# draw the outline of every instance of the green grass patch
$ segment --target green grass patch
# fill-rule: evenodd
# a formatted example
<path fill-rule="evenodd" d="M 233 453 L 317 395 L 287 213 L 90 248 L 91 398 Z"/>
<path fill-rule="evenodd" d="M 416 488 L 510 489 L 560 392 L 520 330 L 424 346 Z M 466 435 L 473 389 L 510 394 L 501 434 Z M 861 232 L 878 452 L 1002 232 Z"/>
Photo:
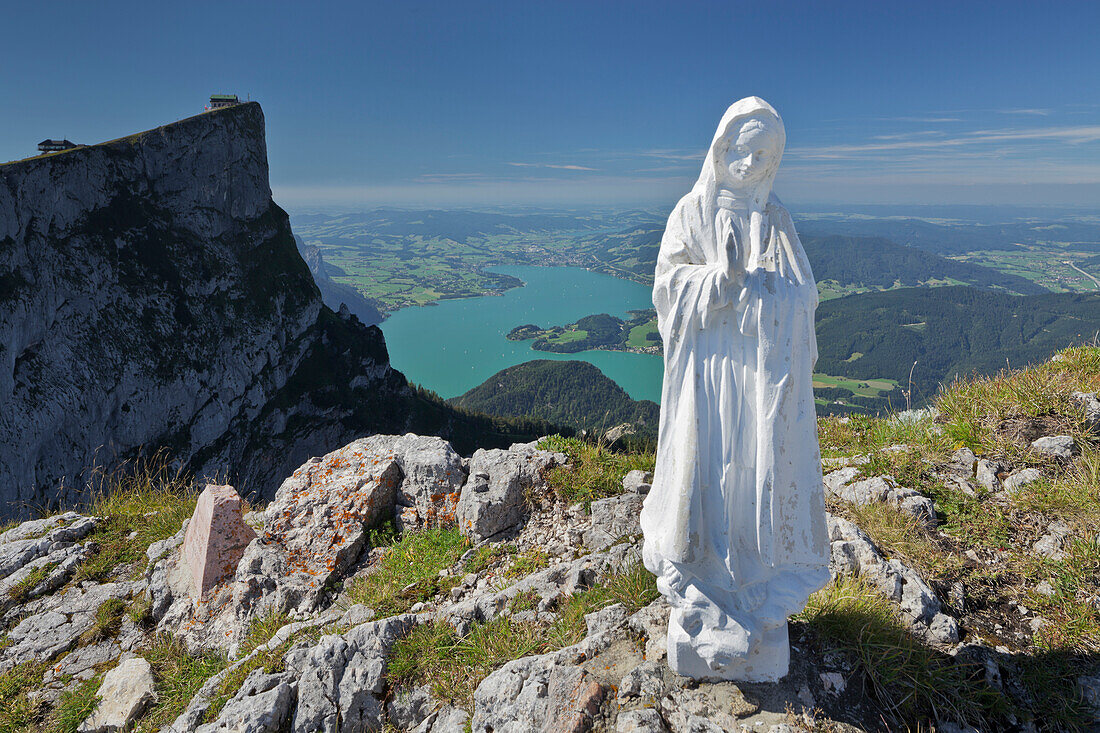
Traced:
<path fill-rule="evenodd" d="M 871 502 L 863 505 L 847 504 L 846 508 L 851 520 L 867 533 L 878 547 L 889 556 L 898 556 L 909 565 L 915 567 L 925 579 L 961 569 L 963 563 L 957 556 L 941 549 L 920 520 L 885 503 Z"/>
<path fill-rule="evenodd" d="M 48 662 L 29 662 L 18 665 L 7 671 L 0 674 L 0 733 L 14 733 L 32 730 L 41 720 L 44 712 L 42 702 L 30 700 L 29 693 L 41 689 L 42 677 L 48 666 Z"/>
<path fill-rule="evenodd" d="M 147 562 L 145 552 L 149 545 L 174 535 L 193 512 L 196 498 L 190 477 L 172 466 L 166 454 L 161 451 L 150 458 L 139 460 L 123 466 L 110 474 L 100 474 L 89 512 L 103 519 L 91 536 L 99 549 L 93 556 L 85 561 L 77 571 L 75 581 L 108 581 L 123 566 L 131 568 L 130 577 L 137 578 L 143 573 Z"/>
<path fill-rule="evenodd" d="M 1082 346 L 1059 351 L 1061 361 L 1049 362 L 1015 371 L 1003 371 L 997 375 L 960 380 L 942 389 L 935 402 L 942 415 L 944 433 L 956 447 L 967 446 L 979 454 L 1000 453 L 1023 459 L 1027 457 L 1028 427 L 1034 424 L 1042 434 L 1065 433 L 1084 439 L 1086 431 L 1083 410 L 1069 399 L 1074 391 L 1093 392 L 1100 388 L 1100 371 L 1096 371 L 1096 364 L 1100 359 L 1100 347 Z"/>
<path fill-rule="evenodd" d="M 96 609 L 94 624 L 81 638 L 81 644 L 89 645 L 118 635 L 123 617 L 127 610 L 127 603 L 119 598 L 109 598 Z"/>
<path fill-rule="evenodd" d="M 98 693 L 102 680 L 102 675 L 97 675 L 92 678 L 83 682 L 73 690 L 63 692 L 56 707 L 50 712 L 48 722 L 45 729 L 48 733 L 77 733 L 80 726 L 95 710 L 99 702 Z"/>
<path fill-rule="evenodd" d="M 399 539 L 390 541 L 381 557 L 371 569 L 370 573 L 353 581 L 348 594 L 353 603 L 360 603 L 373 609 L 380 618 L 405 612 L 418 602 L 425 601 L 450 588 L 458 581 L 454 577 L 439 578 L 440 571 L 452 567 L 469 547 L 468 542 L 462 537 L 457 528 L 431 528 L 420 531 L 406 533 Z"/>
<path fill-rule="evenodd" d="M 169 636 L 157 636 L 151 647 L 140 652 L 141 656 L 148 660 L 153 668 L 157 701 L 141 718 L 136 729 L 142 733 L 152 733 L 160 730 L 178 717 L 206 681 L 226 667 L 228 662 L 225 656 L 214 652 L 199 654 L 190 654 L 181 642 Z"/>
<path fill-rule="evenodd" d="M 270 611 L 262 616 L 253 619 L 245 638 L 241 643 L 237 653 L 238 657 L 245 657 L 253 650 L 267 643 L 276 633 L 279 629 L 291 622 L 289 614 L 285 612 Z"/>
<path fill-rule="evenodd" d="M 285 655 L 295 640 L 291 639 L 273 649 L 261 651 L 228 673 L 218 686 L 218 689 L 204 715 L 203 720 L 208 723 L 216 719 L 228 701 L 238 692 L 249 675 L 256 670 L 262 668 L 268 674 L 273 674 L 285 671 Z"/>
<path fill-rule="evenodd" d="M 658 596 L 654 577 L 638 564 L 622 573 L 608 577 L 599 585 L 571 597 L 559 608 L 556 620 L 548 625 L 517 621 L 501 616 L 488 622 L 473 624 L 466 636 L 459 636 L 452 626 L 442 620 L 420 625 L 395 644 L 388 665 L 388 675 L 393 685 L 431 684 L 435 697 L 469 708 L 474 689 L 489 674 L 511 660 L 530 655 L 544 653 L 577 643 L 585 637 L 584 615 L 621 601 L 631 613 L 653 601 Z M 513 599 L 514 603 L 537 605 L 537 596 Z"/>
<path fill-rule="evenodd" d="M 8 591 L 8 595 L 11 600 L 16 603 L 23 603 L 30 599 L 31 592 L 39 585 L 48 578 L 51 572 L 57 567 L 58 563 L 47 563 L 39 567 L 35 568 L 24 578 L 10 587 Z"/>
<path fill-rule="evenodd" d="M 550 485 L 559 497 L 570 504 L 581 502 L 588 506 L 592 501 L 623 493 L 622 480 L 629 471 L 637 469 L 652 471 L 655 464 L 655 454 L 650 452 L 617 453 L 599 445 L 590 444 L 580 439 L 552 436 L 542 440 L 539 444 L 540 449 L 565 453 L 569 457 L 570 465 L 552 468 L 548 478 Z"/>
<path fill-rule="evenodd" d="M 1003 718 L 1009 710 L 1009 704 L 1002 694 L 987 685 L 980 670 L 966 667 L 949 656 L 931 649 L 910 633 L 891 602 L 858 578 L 843 577 L 811 596 L 806 609 L 794 619 L 806 621 L 812 633 L 827 645 L 844 653 L 865 682 L 868 694 L 879 704 L 884 722 L 902 728 L 921 720 L 950 719 L 981 725 Z"/>
<path fill-rule="evenodd" d="M 942 436 L 931 415 L 904 420 L 893 417 L 876 417 L 854 414 L 846 418 L 834 417 L 823 417 L 818 420 L 819 439 L 822 455 L 826 457 L 846 456 L 869 453 L 894 445 L 903 444 L 919 449 L 928 456 L 942 454 L 950 447 L 947 439 Z"/>

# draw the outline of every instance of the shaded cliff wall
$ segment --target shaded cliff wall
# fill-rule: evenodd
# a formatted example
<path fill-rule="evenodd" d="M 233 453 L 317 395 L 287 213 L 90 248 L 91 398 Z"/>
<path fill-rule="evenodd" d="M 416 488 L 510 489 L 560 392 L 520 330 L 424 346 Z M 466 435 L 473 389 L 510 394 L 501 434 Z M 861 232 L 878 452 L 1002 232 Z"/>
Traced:
<path fill-rule="evenodd" d="M 240 482 L 242 491 L 271 496 L 277 483 L 310 454 L 326 451 L 368 431 L 401 429 L 408 418 L 396 407 L 411 394 L 402 376 L 390 369 L 381 331 L 325 309 L 315 283 L 297 251 L 286 214 L 271 200 L 262 110 L 254 102 L 201 115 L 115 141 L 0 166 L 0 514 L 24 513 L 45 504 L 74 502 L 86 489 L 91 465 L 110 467 L 139 451 L 164 446 L 196 472 L 216 473 Z M 366 414 L 359 403 L 391 407 Z"/>

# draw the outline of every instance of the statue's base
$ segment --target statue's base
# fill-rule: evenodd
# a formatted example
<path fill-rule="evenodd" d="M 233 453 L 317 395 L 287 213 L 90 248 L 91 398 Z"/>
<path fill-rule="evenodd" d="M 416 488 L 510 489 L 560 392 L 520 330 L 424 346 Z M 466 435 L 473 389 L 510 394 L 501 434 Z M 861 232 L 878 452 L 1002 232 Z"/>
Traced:
<path fill-rule="evenodd" d="M 692 679 L 744 682 L 776 682 L 788 673 L 790 654 L 788 628 L 785 622 L 779 626 L 751 637 L 747 654 L 741 655 L 723 653 L 723 648 L 735 648 L 735 639 L 729 639 L 730 643 L 723 643 L 722 635 L 729 632 L 713 629 L 701 629 L 693 640 L 674 618 L 678 615 L 674 612 L 670 621 L 667 639 L 668 645 L 668 664 L 675 673 Z"/>

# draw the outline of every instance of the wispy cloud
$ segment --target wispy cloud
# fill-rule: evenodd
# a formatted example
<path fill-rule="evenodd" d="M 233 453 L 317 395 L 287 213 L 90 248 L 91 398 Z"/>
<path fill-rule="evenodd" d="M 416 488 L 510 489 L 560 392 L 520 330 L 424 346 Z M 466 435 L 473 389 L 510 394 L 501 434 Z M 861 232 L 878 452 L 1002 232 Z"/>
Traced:
<path fill-rule="evenodd" d="M 1052 110 L 1043 108 L 1017 108 L 1013 109 L 1001 109 L 995 110 L 998 114 L 1015 115 L 1044 116 L 1049 116 L 1052 112 Z"/>
<path fill-rule="evenodd" d="M 599 169 L 572 164 L 552 164 L 536 163 L 508 162 L 507 165 L 517 167 L 542 168 L 579 171 L 595 171 Z"/>
<path fill-rule="evenodd" d="M 816 147 L 791 148 L 788 152 L 793 156 L 804 159 L 837 159 L 857 157 L 870 153 L 890 151 L 952 148 L 1010 142 L 1060 142 L 1075 145 L 1100 141 L 1100 125 L 1085 126 L 990 130 L 980 130 L 948 137 L 933 137 L 917 140 L 892 140 L 864 143 L 836 145 Z"/>

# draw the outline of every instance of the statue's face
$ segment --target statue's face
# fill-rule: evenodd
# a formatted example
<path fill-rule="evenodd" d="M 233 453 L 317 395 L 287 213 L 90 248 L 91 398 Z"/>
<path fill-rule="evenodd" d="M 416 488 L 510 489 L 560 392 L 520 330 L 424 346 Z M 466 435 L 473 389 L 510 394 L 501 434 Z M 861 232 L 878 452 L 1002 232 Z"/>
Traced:
<path fill-rule="evenodd" d="M 730 184 L 742 186 L 758 183 L 767 178 L 769 171 L 773 169 L 779 154 L 777 137 L 766 121 L 754 118 L 743 123 L 735 139 L 727 144 L 720 158 L 719 173 Z"/>

